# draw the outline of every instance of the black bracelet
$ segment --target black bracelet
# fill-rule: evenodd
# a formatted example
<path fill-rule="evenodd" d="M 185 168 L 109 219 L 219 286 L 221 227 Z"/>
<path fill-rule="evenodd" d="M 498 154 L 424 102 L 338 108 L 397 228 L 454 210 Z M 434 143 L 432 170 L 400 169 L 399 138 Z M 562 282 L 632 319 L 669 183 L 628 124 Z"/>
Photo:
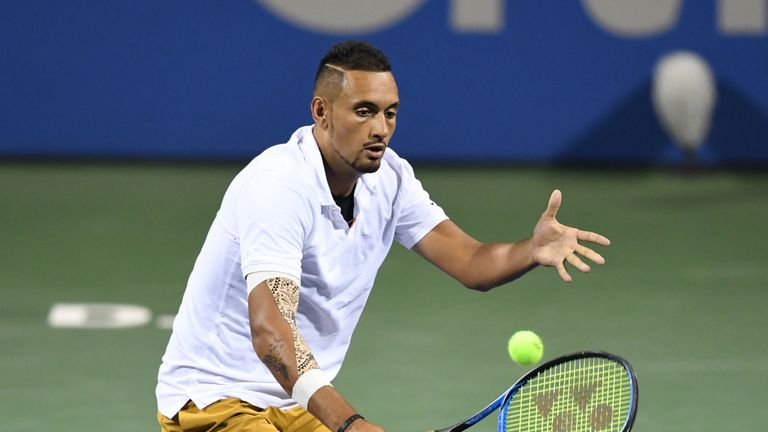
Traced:
<path fill-rule="evenodd" d="M 355 420 L 362 419 L 364 420 L 364 417 L 357 413 L 355 413 L 344 421 L 344 422 L 338 430 L 337 432 L 345 432 L 347 429 Z"/>

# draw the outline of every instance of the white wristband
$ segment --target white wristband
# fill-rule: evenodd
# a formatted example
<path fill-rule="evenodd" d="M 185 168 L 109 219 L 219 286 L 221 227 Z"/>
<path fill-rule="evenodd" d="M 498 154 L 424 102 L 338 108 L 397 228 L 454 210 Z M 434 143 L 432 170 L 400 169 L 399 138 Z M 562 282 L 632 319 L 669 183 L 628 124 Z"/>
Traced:
<path fill-rule="evenodd" d="M 314 393 L 322 387 L 332 385 L 323 372 L 319 369 L 312 369 L 301 375 L 294 384 L 292 398 L 300 405 L 307 409 L 308 407 L 309 400 Z"/>

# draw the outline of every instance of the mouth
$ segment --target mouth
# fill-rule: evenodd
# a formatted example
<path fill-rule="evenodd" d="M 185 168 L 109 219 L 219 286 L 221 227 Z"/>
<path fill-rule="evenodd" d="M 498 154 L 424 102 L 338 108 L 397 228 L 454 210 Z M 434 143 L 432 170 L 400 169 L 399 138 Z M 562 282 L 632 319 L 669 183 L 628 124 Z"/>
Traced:
<path fill-rule="evenodd" d="M 364 146 L 364 150 L 366 154 L 369 159 L 378 159 L 382 158 L 386 147 L 385 143 L 375 143 Z"/>

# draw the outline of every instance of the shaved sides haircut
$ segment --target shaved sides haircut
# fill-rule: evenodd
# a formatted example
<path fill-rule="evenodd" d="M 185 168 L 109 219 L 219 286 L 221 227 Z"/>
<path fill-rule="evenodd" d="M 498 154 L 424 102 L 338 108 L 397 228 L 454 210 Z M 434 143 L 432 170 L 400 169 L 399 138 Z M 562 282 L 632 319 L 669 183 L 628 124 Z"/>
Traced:
<path fill-rule="evenodd" d="M 316 73 L 313 94 L 325 93 L 324 96 L 335 97 L 340 88 L 343 81 L 345 71 L 390 72 L 391 68 L 389 60 L 382 51 L 363 41 L 352 40 L 339 43 L 333 46 L 321 60 Z"/>

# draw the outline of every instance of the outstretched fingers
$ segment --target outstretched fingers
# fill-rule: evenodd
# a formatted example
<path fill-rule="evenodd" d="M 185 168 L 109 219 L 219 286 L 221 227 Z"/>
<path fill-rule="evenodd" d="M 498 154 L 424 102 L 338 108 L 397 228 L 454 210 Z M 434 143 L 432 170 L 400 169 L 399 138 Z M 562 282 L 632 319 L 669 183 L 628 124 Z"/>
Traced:
<path fill-rule="evenodd" d="M 573 252 L 565 256 L 566 261 L 576 268 L 583 272 L 588 272 L 591 270 L 590 266 L 585 263 L 577 256 Z"/>
<path fill-rule="evenodd" d="M 579 245 L 573 250 L 577 253 L 581 255 L 595 263 L 601 265 L 605 264 L 605 259 L 598 253 L 593 250 L 581 245 Z"/>
<path fill-rule="evenodd" d="M 579 230 L 577 234 L 577 239 L 581 241 L 586 241 L 599 244 L 603 246 L 610 246 L 610 240 L 602 235 L 592 232 Z"/>
<path fill-rule="evenodd" d="M 564 259 L 555 266 L 561 278 L 566 282 L 571 282 L 572 278 L 565 268 L 565 261 L 569 264 L 582 272 L 586 273 L 591 271 L 591 267 L 575 254 L 577 253 L 601 265 L 605 262 L 604 258 L 595 252 L 585 247 L 578 245 L 574 250 L 574 252 L 569 253 L 564 256 Z"/>
<path fill-rule="evenodd" d="M 581 259 L 578 255 L 590 260 L 599 265 L 603 265 L 605 263 L 605 259 L 599 254 L 593 250 L 577 243 L 571 252 L 565 254 L 560 262 L 558 262 L 555 266 L 561 278 L 566 282 L 571 282 L 572 278 L 567 271 L 565 264 L 566 262 L 575 268 L 585 273 L 591 271 L 591 267 Z M 594 238 L 596 243 L 605 244 L 599 239 L 601 238 L 608 242 L 607 238 L 589 232 L 597 237 L 590 237 Z"/>

